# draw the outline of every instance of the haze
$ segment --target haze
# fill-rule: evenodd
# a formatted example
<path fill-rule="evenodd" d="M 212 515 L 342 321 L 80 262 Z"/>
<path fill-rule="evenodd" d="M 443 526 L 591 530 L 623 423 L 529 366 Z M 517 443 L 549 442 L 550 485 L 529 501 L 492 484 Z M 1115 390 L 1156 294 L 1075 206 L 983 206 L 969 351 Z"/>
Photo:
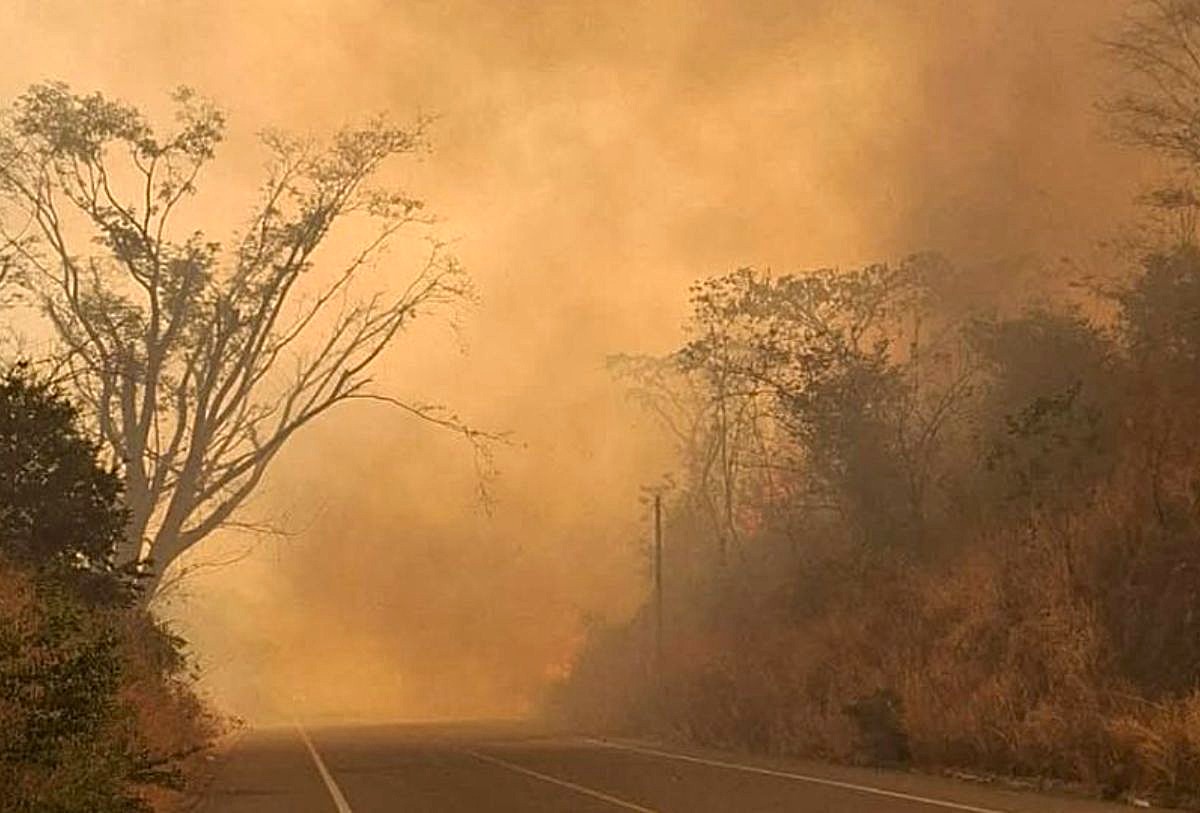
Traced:
<path fill-rule="evenodd" d="M 478 286 L 479 306 L 460 314 L 457 333 L 431 319 L 391 349 L 378 377 L 381 390 L 448 404 L 474 425 L 511 433 L 512 445 L 498 449 L 490 510 L 478 497 L 479 475 L 465 444 L 383 407 L 343 407 L 303 433 L 281 458 L 251 514 L 282 518 L 286 539 L 229 532 L 198 555 L 213 563 L 251 548 L 243 562 L 193 577 L 167 611 L 187 630 L 206 669 L 205 686 L 223 706 L 255 719 L 290 713 L 298 702 L 312 715 L 406 718 L 515 715 L 535 707 L 547 682 L 567 669 L 589 618 L 619 618 L 631 612 L 647 590 L 644 513 L 638 489 L 672 467 L 670 453 L 605 370 L 605 356 L 623 352 L 664 353 L 679 344 L 689 282 L 749 263 L 784 270 L 898 258 L 915 251 L 940 250 L 971 269 L 1017 255 L 1037 264 L 1090 256 L 1125 221 L 1138 178 L 1132 159 L 1106 140 L 1092 106 L 1104 77 L 1094 40 L 1120 9 L 1116 2 L 869 2 L 543 3 L 528 8 L 483 2 L 78 2 L 10 0 L 0 30 L 9 50 L 0 78 L 7 99 L 44 78 L 62 78 L 81 91 L 96 89 L 153 109 L 174 85 L 189 84 L 228 110 L 231 134 L 218 169 L 251 191 L 262 159 L 252 138 L 263 127 L 324 131 L 370 111 L 437 114 L 433 152 L 405 180 L 432 207 Z M 226 210 L 210 193 L 197 201 L 218 222 Z M 1021 280 L 980 278 L 981 284 L 1010 287 Z"/>

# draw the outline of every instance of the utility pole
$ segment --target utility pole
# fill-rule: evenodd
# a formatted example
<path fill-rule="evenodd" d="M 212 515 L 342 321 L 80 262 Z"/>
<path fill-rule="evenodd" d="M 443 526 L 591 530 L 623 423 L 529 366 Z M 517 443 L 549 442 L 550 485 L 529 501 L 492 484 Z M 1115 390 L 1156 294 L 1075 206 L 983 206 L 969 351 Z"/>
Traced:
<path fill-rule="evenodd" d="M 654 499 L 654 526 L 655 538 L 654 579 L 656 626 L 656 670 L 660 682 L 663 675 L 663 567 L 662 544 L 662 501 L 661 494 L 656 493 Z"/>

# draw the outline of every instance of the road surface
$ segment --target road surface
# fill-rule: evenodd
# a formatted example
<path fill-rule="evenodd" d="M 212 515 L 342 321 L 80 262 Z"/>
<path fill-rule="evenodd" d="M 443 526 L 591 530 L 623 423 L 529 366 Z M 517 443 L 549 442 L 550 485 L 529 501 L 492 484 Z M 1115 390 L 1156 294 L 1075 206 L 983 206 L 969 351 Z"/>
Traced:
<path fill-rule="evenodd" d="M 752 813 L 759 811 L 801 811 L 808 813 L 1103 813 L 1130 808 L 1085 800 L 1031 794 L 928 776 L 756 758 L 714 752 L 539 734 L 519 724 L 422 724 L 339 727 L 291 726 L 250 731 L 224 757 L 200 807 L 201 813 L 361 813 L 522 812 L 618 813 L 625 811 L 668 813 Z"/>

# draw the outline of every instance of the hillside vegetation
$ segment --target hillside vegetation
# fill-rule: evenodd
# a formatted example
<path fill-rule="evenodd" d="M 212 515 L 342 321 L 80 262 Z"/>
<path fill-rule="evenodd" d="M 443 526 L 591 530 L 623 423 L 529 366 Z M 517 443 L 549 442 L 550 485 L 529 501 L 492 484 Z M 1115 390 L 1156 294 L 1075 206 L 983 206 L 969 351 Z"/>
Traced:
<path fill-rule="evenodd" d="M 662 661 L 656 656 L 654 601 L 627 624 L 594 627 L 571 675 L 553 696 L 554 709 L 586 727 L 678 737 L 691 742 L 851 761 L 981 770 L 1083 783 L 1113 797 L 1136 792 L 1179 803 L 1200 797 L 1200 261 L 1192 180 L 1200 164 L 1195 95 L 1200 8 L 1173 1 L 1138 5 L 1110 49 L 1128 80 L 1104 106 L 1119 136 L 1165 160 L 1176 172 L 1147 199 L 1147 217 L 1099 269 L 1030 260 L 957 264 L 934 254 L 860 268 L 781 273 L 746 267 L 696 284 L 686 343 L 666 358 L 616 358 L 615 371 L 679 446 L 679 470 L 655 489 L 666 496 Z"/>

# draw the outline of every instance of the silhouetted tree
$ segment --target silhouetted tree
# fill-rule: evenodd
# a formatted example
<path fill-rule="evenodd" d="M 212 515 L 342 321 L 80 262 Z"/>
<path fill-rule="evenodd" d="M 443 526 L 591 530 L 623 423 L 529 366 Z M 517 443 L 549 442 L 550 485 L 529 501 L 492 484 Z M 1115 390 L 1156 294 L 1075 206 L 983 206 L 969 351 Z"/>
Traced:
<path fill-rule="evenodd" d="M 262 137 L 271 159 L 257 208 L 231 243 L 225 246 L 175 222 L 224 136 L 222 113 L 186 89 L 175 93 L 176 127 L 161 133 L 136 108 L 97 94 L 80 96 L 61 83 L 34 85 L 12 105 L 0 135 L 0 189 L 6 262 L 61 340 L 64 377 L 94 420 L 102 439 L 123 468 L 131 516 L 120 560 L 153 564 L 152 589 L 178 556 L 229 521 L 259 483 L 281 448 L 302 427 L 337 404 L 356 399 L 378 399 L 478 440 L 481 436 L 438 408 L 371 393 L 370 367 L 416 315 L 463 299 L 469 292 L 461 266 L 435 243 L 410 275 L 387 274 L 374 294 L 359 294 L 355 281 L 381 264 L 392 237 L 406 227 L 427 221 L 420 201 L 404 193 L 369 185 L 385 160 L 418 152 L 424 147 L 426 121 L 402 128 L 380 120 L 339 131 L 327 144 L 270 133 Z M 317 252 L 338 225 L 349 222 L 368 237 L 341 263 Z"/>
<path fill-rule="evenodd" d="M 1131 4 L 1121 29 L 1105 45 L 1122 73 L 1113 93 L 1101 102 L 1119 137 L 1133 146 L 1149 149 L 1169 159 L 1181 173 L 1146 196 L 1145 202 L 1170 217 L 1175 238 L 1188 242 L 1194 240 L 1200 203 L 1196 185 L 1196 173 L 1200 166 L 1200 4 L 1193 0 L 1140 0 Z"/>
<path fill-rule="evenodd" d="M 1132 4 L 1121 30 L 1105 44 L 1112 55 L 1127 71 L 1125 82 L 1104 104 L 1122 135 L 1136 145 L 1148 147 L 1189 163 L 1200 164 L 1200 131 L 1196 126 L 1200 119 L 1200 6 L 1195 0 L 1142 0 Z"/>

